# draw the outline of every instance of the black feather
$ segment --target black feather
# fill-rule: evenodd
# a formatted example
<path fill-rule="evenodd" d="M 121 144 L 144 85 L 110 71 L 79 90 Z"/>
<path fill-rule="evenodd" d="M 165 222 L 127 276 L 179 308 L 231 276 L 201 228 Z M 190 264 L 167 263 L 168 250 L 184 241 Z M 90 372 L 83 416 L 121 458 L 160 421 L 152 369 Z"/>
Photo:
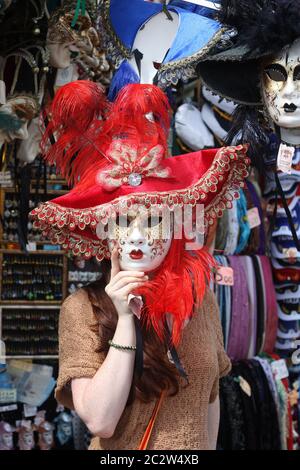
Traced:
<path fill-rule="evenodd" d="M 254 107 L 242 105 L 239 105 L 236 109 L 233 115 L 233 124 L 226 138 L 226 145 L 236 145 L 248 143 L 249 145 L 248 155 L 251 160 L 253 166 L 262 171 L 264 170 L 264 159 L 269 143 L 269 135 L 266 129 L 262 125 L 259 111 Z"/>
<path fill-rule="evenodd" d="M 223 24 L 228 26 L 237 28 L 239 32 L 245 27 L 250 19 L 255 17 L 268 2 L 269 4 L 269 0 L 221 0 L 220 5 L 220 9 L 217 15 L 218 20 Z"/>
<path fill-rule="evenodd" d="M 246 44 L 252 51 L 257 50 L 262 52 L 273 53 L 279 52 L 283 47 L 292 43 L 300 36 L 300 0 L 221 0 L 221 10 L 219 13 L 219 20 L 224 24 L 235 27 L 238 31 L 238 44 Z"/>

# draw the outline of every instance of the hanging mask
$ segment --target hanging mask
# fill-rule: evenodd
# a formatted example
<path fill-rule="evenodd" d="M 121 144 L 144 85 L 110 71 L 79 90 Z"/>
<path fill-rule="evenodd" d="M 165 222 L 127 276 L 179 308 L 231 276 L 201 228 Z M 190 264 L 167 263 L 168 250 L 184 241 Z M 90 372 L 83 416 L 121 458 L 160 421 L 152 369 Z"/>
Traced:
<path fill-rule="evenodd" d="M 74 60 L 80 67 L 84 75 L 92 78 L 96 77 L 98 73 L 107 72 L 110 67 L 99 47 L 99 37 L 97 32 L 87 11 L 83 14 L 79 15 L 74 25 L 75 6 L 76 2 L 70 2 L 62 8 L 57 9 L 50 18 L 47 39 L 47 46 L 50 52 L 50 61 L 51 65 L 57 68 L 65 68 L 69 66 L 74 55 Z"/>
<path fill-rule="evenodd" d="M 0 128 L 0 142 L 7 142 L 9 143 L 16 139 L 24 140 L 28 138 L 28 123 L 38 114 L 39 106 L 35 98 L 32 96 L 23 94 L 25 95 L 17 95 L 10 98 L 8 100 L 5 104 L 0 107 L 0 114 L 4 115 L 11 121 L 9 122 L 19 124 L 15 126 L 12 125 L 8 128 Z"/>
<path fill-rule="evenodd" d="M 34 427 L 32 426 L 32 422 L 27 420 L 24 420 L 20 422 L 17 430 L 18 434 L 18 446 L 20 450 L 31 450 L 35 447 L 34 434 Z"/>
<path fill-rule="evenodd" d="M 21 161 L 29 163 L 33 162 L 40 152 L 41 131 L 39 125 L 39 119 L 40 118 L 36 117 L 29 123 L 28 128 L 28 138 L 22 141 L 19 146 L 17 153 L 17 158 Z"/>
<path fill-rule="evenodd" d="M 11 450 L 14 448 L 13 441 L 13 433 L 16 429 L 9 424 L 9 423 L 2 421 L 0 423 L 0 450 Z"/>
<path fill-rule="evenodd" d="M 271 118 L 279 127 L 292 129 L 299 128 L 299 136 L 300 134 L 300 39 L 297 39 L 292 45 L 283 49 L 280 54 L 274 57 L 264 65 L 264 70 L 262 82 L 262 89 L 265 105 Z"/>
<path fill-rule="evenodd" d="M 44 421 L 39 424 L 37 428 L 38 434 L 38 445 L 41 451 L 42 450 L 51 450 L 52 447 L 54 447 L 54 438 L 53 433 L 54 427 L 51 423 L 47 421 Z"/>
<path fill-rule="evenodd" d="M 71 415 L 70 414 L 63 411 L 54 419 L 54 422 L 57 423 L 57 430 L 56 435 L 58 440 L 61 445 L 65 444 L 72 439 L 73 435 L 73 424 L 72 426 L 73 419 Z"/>

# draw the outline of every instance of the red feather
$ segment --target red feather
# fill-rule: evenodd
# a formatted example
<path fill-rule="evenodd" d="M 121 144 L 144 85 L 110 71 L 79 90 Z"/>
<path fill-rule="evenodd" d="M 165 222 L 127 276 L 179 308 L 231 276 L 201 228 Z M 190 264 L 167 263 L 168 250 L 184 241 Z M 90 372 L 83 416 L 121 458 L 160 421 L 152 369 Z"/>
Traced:
<path fill-rule="evenodd" d="M 187 251 L 185 248 L 186 241 L 184 237 L 181 239 L 173 239 L 170 249 L 165 259 L 155 274 L 154 278 L 146 283 L 141 287 L 133 291 L 137 295 L 143 295 L 145 302 L 145 306 L 142 312 L 142 319 L 149 327 L 151 324 L 158 335 L 162 340 L 164 336 L 163 326 L 166 312 L 172 313 L 173 321 L 172 339 L 175 346 L 180 342 L 181 335 L 185 320 L 189 319 L 195 313 L 202 302 L 212 274 L 212 268 L 216 266 L 214 259 L 205 248 L 194 251 Z"/>
<path fill-rule="evenodd" d="M 108 119 L 105 126 L 105 132 L 111 135 L 133 132 L 133 135 L 142 136 L 145 144 L 145 138 L 149 139 L 150 145 L 155 145 L 158 141 L 162 144 L 166 144 L 170 126 L 171 108 L 169 104 L 168 99 L 164 92 L 156 86 L 145 84 L 130 84 L 122 88 L 111 107 Z M 148 120 L 147 115 L 153 116 L 153 120 Z"/>
<path fill-rule="evenodd" d="M 101 152 L 95 142 L 102 129 L 104 119 L 108 110 L 109 105 L 102 88 L 99 84 L 89 81 L 83 80 L 69 83 L 58 90 L 48 111 L 50 117 L 50 121 L 43 137 L 41 146 L 44 157 L 49 164 L 55 164 L 59 173 L 66 179 L 70 185 L 75 184 L 83 175 L 86 169 L 94 164 L 100 156 Z"/>

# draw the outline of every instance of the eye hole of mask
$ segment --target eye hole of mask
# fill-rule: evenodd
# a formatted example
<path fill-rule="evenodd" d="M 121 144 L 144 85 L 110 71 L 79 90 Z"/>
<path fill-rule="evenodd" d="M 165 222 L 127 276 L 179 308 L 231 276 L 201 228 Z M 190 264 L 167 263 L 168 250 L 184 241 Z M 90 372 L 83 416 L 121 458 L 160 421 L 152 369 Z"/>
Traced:
<path fill-rule="evenodd" d="M 162 217 L 160 216 L 149 216 L 147 220 L 144 223 L 144 227 L 147 228 L 152 228 L 158 225 L 162 222 Z"/>
<path fill-rule="evenodd" d="M 116 224 L 120 227 L 125 228 L 129 227 L 130 221 L 127 215 L 117 215 L 116 220 L 115 219 Z"/>
<path fill-rule="evenodd" d="M 286 81 L 288 76 L 286 71 L 284 67 L 278 64 L 273 64 L 265 68 L 265 72 L 270 79 L 277 82 L 282 82 Z"/>
<path fill-rule="evenodd" d="M 300 313 L 300 303 L 296 304 L 290 303 L 281 303 L 281 309 L 283 313 L 288 314 L 290 315 L 293 311 L 299 313 Z"/>
<path fill-rule="evenodd" d="M 300 65 L 299 65 L 295 67 L 294 71 L 294 75 L 293 77 L 294 81 L 299 80 L 300 80 Z"/>

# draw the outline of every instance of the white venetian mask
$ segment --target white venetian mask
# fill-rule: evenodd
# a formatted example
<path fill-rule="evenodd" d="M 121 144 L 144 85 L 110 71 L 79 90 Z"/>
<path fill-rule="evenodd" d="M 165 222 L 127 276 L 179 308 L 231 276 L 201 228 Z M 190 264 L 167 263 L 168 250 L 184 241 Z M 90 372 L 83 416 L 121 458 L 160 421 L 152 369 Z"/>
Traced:
<path fill-rule="evenodd" d="M 28 122 L 32 119 L 37 115 L 38 111 L 38 107 L 37 103 L 34 98 L 32 98 L 29 96 L 17 96 L 10 99 L 6 103 L 1 106 L 1 112 L 8 114 L 20 120 L 21 122 L 21 127 L 17 130 L 12 131 L 8 132 L 0 130 L 0 142 L 7 142 L 9 143 L 16 139 L 22 140 L 26 140 L 29 136 L 28 131 Z"/>
<path fill-rule="evenodd" d="M 297 39 L 292 45 L 283 49 L 280 54 L 273 58 L 265 65 L 262 80 L 262 85 L 264 102 L 267 109 L 272 120 L 281 128 L 294 129 L 299 128 L 300 133 L 300 39 Z"/>
<path fill-rule="evenodd" d="M 129 60 L 130 63 L 140 77 L 140 83 L 153 83 L 156 74 L 161 63 L 163 63 L 165 57 L 172 45 L 177 33 L 179 24 L 179 18 L 176 13 L 170 11 L 169 13 L 172 17 L 173 21 L 167 18 L 166 14 L 163 12 L 157 14 L 152 17 L 141 27 L 137 33 L 133 44 L 132 51 L 138 51 L 138 56 L 140 57 L 140 61 L 135 57 Z"/>
<path fill-rule="evenodd" d="M 9 448 L 13 448 L 13 434 L 10 432 L 6 432 L 1 435 L 2 441 L 5 447 Z"/>
<path fill-rule="evenodd" d="M 110 220 L 108 231 L 108 245 L 111 253 L 116 243 L 118 247 L 120 266 L 122 270 L 135 270 L 147 272 L 153 271 L 159 267 L 168 253 L 171 244 L 173 233 L 173 224 L 170 212 L 161 212 L 160 215 L 143 208 L 141 208 L 136 211 L 129 211 L 126 216 L 118 216 L 114 219 Z"/>

